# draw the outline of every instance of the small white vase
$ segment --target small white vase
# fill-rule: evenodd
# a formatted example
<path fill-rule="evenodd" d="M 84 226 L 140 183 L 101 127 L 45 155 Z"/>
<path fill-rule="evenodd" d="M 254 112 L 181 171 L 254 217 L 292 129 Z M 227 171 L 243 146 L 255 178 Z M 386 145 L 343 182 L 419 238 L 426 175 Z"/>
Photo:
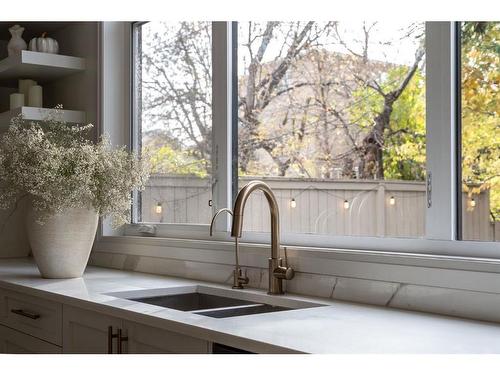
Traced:
<path fill-rule="evenodd" d="M 8 29 L 12 36 L 7 46 L 8 56 L 20 55 L 22 50 L 26 50 L 27 46 L 26 42 L 22 39 L 22 35 L 24 31 L 24 28 L 18 25 L 15 25 Z"/>
<path fill-rule="evenodd" d="M 35 261 L 43 278 L 77 278 L 82 276 L 87 264 L 95 237 L 98 224 L 98 214 L 93 210 L 84 208 L 76 209 L 69 209 L 66 213 L 54 216 L 46 220 L 43 225 L 36 222 L 36 214 L 31 207 L 26 217 L 28 237 Z"/>

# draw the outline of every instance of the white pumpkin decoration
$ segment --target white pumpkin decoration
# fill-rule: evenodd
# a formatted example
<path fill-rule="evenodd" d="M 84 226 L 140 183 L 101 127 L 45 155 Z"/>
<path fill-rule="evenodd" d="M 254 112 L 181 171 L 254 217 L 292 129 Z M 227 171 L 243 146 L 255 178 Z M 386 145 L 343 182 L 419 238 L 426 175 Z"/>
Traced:
<path fill-rule="evenodd" d="M 54 39 L 46 36 L 48 33 L 44 32 L 41 37 L 31 39 L 28 48 L 31 51 L 48 53 L 57 54 L 59 50 L 58 42 Z"/>

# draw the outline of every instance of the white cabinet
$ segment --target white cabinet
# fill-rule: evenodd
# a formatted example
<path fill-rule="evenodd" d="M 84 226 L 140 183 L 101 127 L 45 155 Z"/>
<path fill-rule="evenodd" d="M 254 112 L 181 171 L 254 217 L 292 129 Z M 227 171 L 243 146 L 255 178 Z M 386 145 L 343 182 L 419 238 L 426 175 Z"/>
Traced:
<path fill-rule="evenodd" d="M 56 345 L 61 346 L 62 336 L 61 326 L 62 316 L 62 305 L 59 303 L 19 293 L 6 290 L 0 290 L 0 324 L 14 329 Z"/>
<path fill-rule="evenodd" d="M 112 352 L 116 354 L 117 350 L 116 340 L 108 336 L 110 326 L 115 334 L 117 329 L 121 328 L 121 319 L 103 314 L 64 305 L 63 310 L 63 352 L 77 354 L 104 354 Z M 112 345 L 110 349 L 109 344 Z"/>
<path fill-rule="evenodd" d="M 123 342 L 124 352 L 131 354 L 160 354 L 164 353 L 181 354 L 205 354 L 209 353 L 209 343 L 208 341 L 173 332 L 159 329 L 149 326 L 127 321 L 123 321 L 123 331 L 126 335 L 127 341 Z"/>
<path fill-rule="evenodd" d="M 0 325 L 0 353 L 7 354 L 54 354 L 61 353 L 62 351 L 61 347 L 57 346 L 7 327 Z"/>
<path fill-rule="evenodd" d="M 17 353 L 38 353 L 42 354 L 61 353 L 61 340 L 62 304 L 16 292 L 0 289 L 0 353 L 16 354 Z"/>
<path fill-rule="evenodd" d="M 211 343 L 205 340 L 174 332 L 161 329 L 88 310 L 65 305 L 25 294 L 0 289 L 0 353 L 57 353 L 88 354 L 124 353 L 133 354 L 160 354 L 164 353 L 183 354 L 206 354 L 212 352 Z"/>
<path fill-rule="evenodd" d="M 133 322 L 116 318 L 111 316 L 73 307 L 64 306 L 63 313 L 63 353 L 100 353 L 155 354 L 167 353 L 182 354 L 204 354 L 209 353 L 210 345 L 207 341 Z"/>

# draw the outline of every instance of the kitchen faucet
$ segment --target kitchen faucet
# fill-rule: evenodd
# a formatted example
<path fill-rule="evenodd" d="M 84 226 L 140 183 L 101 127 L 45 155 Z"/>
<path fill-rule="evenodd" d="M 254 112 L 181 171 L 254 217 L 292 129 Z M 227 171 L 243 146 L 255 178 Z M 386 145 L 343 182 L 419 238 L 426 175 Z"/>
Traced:
<path fill-rule="evenodd" d="M 233 284 L 232 289 L 243 289 L 245 285 L 249 283 L 248 277 L 242 275 L 242 271 L 239 264 L 239 242 L 238 238 L 235 238 L 235 268 L 233 271 Z M 213 234 L 213 230 L 215 222 L 217 218 L 220 214 L 225 212 L 232 216 L 233 216 L 233 212 L 227 208 L 222 208 L 217 211 L 213 217 L 210 226 L 210 236 L 214 235 Z"/>
<path fill-rule="evenodd" d="M 233 211 L 233 218 L 231 234 L 236 240 L 242 236 L 244 208 L 249 197 L 255 190 L 261 190 L 264 194 L 269 205 L 271 217 L 271 258 L 269 258 L 269 275 L 268 294 L 284 294 L 282 280 L 284 279 L 289 280 L 294 277 L 294 270 L 288 266 L 286 251 L 285 248 L 285 266 L 282 265 L 282 258 L 279 257 L 280 245 L 280 233 L 279 210 L 275 195 L 267 184 L 261 181 L 251 181 L 240 190 L 236 198 Z"/>

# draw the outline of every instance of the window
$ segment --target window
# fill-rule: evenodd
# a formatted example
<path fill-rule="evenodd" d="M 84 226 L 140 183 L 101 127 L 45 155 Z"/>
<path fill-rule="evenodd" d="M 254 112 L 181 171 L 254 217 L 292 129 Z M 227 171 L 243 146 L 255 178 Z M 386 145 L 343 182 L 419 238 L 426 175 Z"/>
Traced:
<path fill-rule="evenodd" d="M 425 23 L 328 22 L 241 22 L 238 29 L 239 119 L 238 148 L 240 187 L 253 178 L 263 179 L 273 188 L 280 206 L 282 232 L 339 235 L 357 235 L 397 237 L 423 237 L 425 233 L 425 144 Z M 263 196 L 255 195 L 252 199 L 252 215 L 245 223 L 246 230 L 263 232 L 269 229 L 269 219 Z"/>
<path fill-rule="evenodd" d="M 134 224 L 155 223 L 158 236 L 206 238 L 211 217 L 218 209 L 231 206 L 237 190 L 251 179 L 263 179 L 274 189 L 280 206 L 282 242 L 291 245 L 389 249 L 399 251 L 434 251 L 446 241 L 455 245 L 457 239 L 493 241 L 498 230 L 498 152 L 498 23 L 461 23 L 461 102 L 456 101 L 458 76 L 455 72 L 455 23 L 445 22 L 348 22 L 146 22 L 133 25 L 134 77 L 133 105 L 134 146 L 151 160 L 155 173 L 146 190 L 136 198 Z M 244 241 L 266 242 L 269 229 L 268 209 L 262 194 L 250 197 L 244 223 Z M 229 239 L 229 220 L 222 218 L 217 225 L 218 239 Z M 479 227 L 469 218 L 480 213 L 483 221 Z M 483 245 L 467 242 L 467 248 L 485 249 Z M 459 134 L 461 138 L 461 159 L 455 139 Z M 126 234 L 137 234 L 137 226 L 131 225 Z M 456 127 L 457 114 L 461 122 L 461 132 Z M 459 180 L 464 190 L 457 193 Z"/>
<path fill-rule="evenodd" d="M 212 113 L 212 93 L 211 22 L 148 22 L 136 24 L 134 28 L 135 53 L 134 64 L 135 71 L 134 112 L 136 144 L 142 154 L 149 158 L 152 166 L 152 175 L 146 190 L 139 195 L 136 211 L 136 222 L 169 223 L 206 223 L 210 221 L 212 212 L 209 203 L 211 196 Z"/>
<path fill-rule="evenodd" d="M 460 29 L 461 51 L 460 69 L 461 73 L 461 111 L 460 115 L 461 125 L 461 176 L 462 192 L 461 235 L 464 240 L 500 241 L 500 101 L 499 97 L 500 85 L 500 22 L 463 22 Z"/>

